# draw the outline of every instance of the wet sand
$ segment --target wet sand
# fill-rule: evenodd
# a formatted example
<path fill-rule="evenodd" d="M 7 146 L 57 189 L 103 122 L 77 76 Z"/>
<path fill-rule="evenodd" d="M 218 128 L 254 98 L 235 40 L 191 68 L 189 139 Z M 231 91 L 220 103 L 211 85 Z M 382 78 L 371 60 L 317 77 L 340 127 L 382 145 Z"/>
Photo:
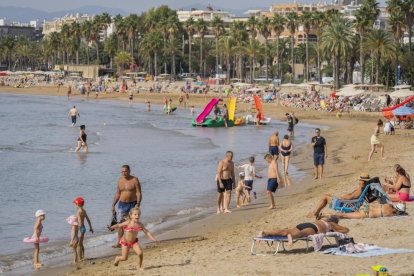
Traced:
<path fill-rule="evenodd" d="M 380 140 L 385 146 L 386 160 L 381 160 L 379 151 L 375 154 L 371 162 L 366 161 L 370 150 L 370 140 L 376 121 L 382 117 L 380 113 L 351 112 L 338 119 L 332 114 L 295 108 L 277 107 L 273 104 L 263 104 L 264 113 L 273 119 L 285 119 L 284 113 L 294 111 L 300 122 L 331 126 L 331 130 L 323 130 L 322 135 L 327 139 L 328 153 L 323 179 L 313 181 L 313 167 L 312 150 L 310 145 L 295 150 L 291 163 L 311 175 L 299 183 L 278 191 L 275 195 L 276 210 L 266 210 L 269 204 L 268 199 L 258 200 L 249 205 L 236 210 L 231 214 L 223 214 L 193 223 L 184 228 L 170 232 L 155 238 L 163 240 L 161 244 L 151 244 L 144 246 L 144 260 L 143 265 L 147 270 L 141 275 L 328 275 L 345 275 L 372 274 L 371 265 L 386 265 L 392 275 L 411 275 L 414 270 L 414 253 L 407 253 L 365 258 L 360 258 L 326 255 L 305 250 L 305 243 L 297 242 L 289 253 L 281 251 L 277 256 L 272 256 L 273 251 L 262 242 L 255 250 L 268 256 L 251 256 L 250 251 L 253 237 L 261 230 L 283 229 L 292 228 L 301 223 L 315 220 L 303 217 L 313 210 L 323 194 L 343 195 L 356 189 L 358 184 L 358 176 L 363 172 L 368 172 L 371 177 L 379 176 L 381 180 L 394 175 L 392 166 L 398 162 L 411 174 L 410 167 L 414 160 L 410 148 L 414 143 L 414 130 L 396 130 L 396 136 L 380 135 Z M 412 235 L 414 220 L 412 216 L 405 218 L 392 218 L 361 220 L 341 220 L 340 224 L 351 229 L 349 234 L 356 241 L 395 249 L 399 248 L 414 249 L 414 239 Z M 131 251 L 129 260 L 116 267 L 112 266 L 115 254 L 120 254 L 120 250 L 113 250 L 105 256 L 94 261 L 107 263 L 91 265 L 90 261 L 68 266 L 74 269 L 67 275 L 136 275 L 136 255 Z M 1 92 L 49 95 L 56 95 L 56 88 L 39 88 L 17 89 L 0 87 Z M 165 94 L 154 94 L 138 95 L 134 94 L 134 101 L 143 102 L 147 99 L 154 104 L 161 103 Z M 128 101 L 128 94 L 102 94 L 101 99 Z M 205 106 L 204 96 L 190 95 L 190 104 L 201 108 Z M 46 268 L 39 274 L 50 275 L 61 275 L 67 273 L 67 267 L 62 270 L 50 270 Z M 239 112 L 248 108 L 248 104 L 238 104 L 237 108 Z M 414 203 L 407 203 L 408 213 L 414 208 Z M 267 137 L 263 137 L 263 146 L 267 147 Z M 61 89 L 61 95 L 66 97 L 66 93 Z M 324 212 L 332 211 L 325 207 Z"/>

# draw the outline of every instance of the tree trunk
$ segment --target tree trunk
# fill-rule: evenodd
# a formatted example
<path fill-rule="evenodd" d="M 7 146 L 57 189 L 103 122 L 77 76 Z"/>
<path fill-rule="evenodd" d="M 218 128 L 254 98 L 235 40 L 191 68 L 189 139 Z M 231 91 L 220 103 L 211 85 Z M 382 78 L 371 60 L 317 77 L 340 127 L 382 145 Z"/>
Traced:
<path fill-rule="evenodd" d="M 388 61 L 387 64 L 388 65 L 387 68 L 387 76 L 386 87 L 386 91 L 388 91 L 389 83 L 389 78 L 390 68 L 390 64 Z"/>
<path fill-rule="evenodd" d="M 125 51 L 125 47 L 126 47 L 124 38 L 122 41 L 123 51 Z"/>
<path fill-rule="evenodd" d="M 99 55 L 99 40 L 96 41 L 96 46 L 97 50 L 96 48 L 97 52 L 97 60 L 98 64 L 100 64 Z"/>
<path fill-rule="evenodd" d="M 230 55 L 227 55 L 227 72 L 228 80 L 228 84 L 230 84 Z"/>
<path fill-rule="evenodd" d="M 176 75 L 175 64 L 175 53 L 173 53 L 172 56 L 172 65 L 171 72 L 173 75 L 174 76 Z"/>
<path fill-rule="evenodd" d="M 253 73 L 252 80 L 254 83 L 255 77 L 255 55 L 253 55 Z"/>
<path fill-rule="evenodd" d="M 151 57 L 152 53 L 150 53 L 149 56 L 149 67 L 148 65 L 149 72 L 150 78 L 152 74 L 152 61 Z"/>
<path fill-rule="evenodd" d="M 216 75 L 218 72 L 218 37 L 216 37 Z"/>
<path fill-rule="evenodd" d="M 280 72 L 280 66 L 279 51 L 279 42 L 280 38 L 278 34 L 277 36 L 277 73 L 278 79 L 281 79 Z"/>
<path fill-rule="evenodd" d="M 89 42 L 87 45 L 87 64 L 90 65 L 89 50 Z"/>
<path fill-rule="evenodd" d="M 113 69 L 113 57 L 111 54 L 110 59 L 110 68 Z"/>
<path fill-rule="evenodd" d="M 79 50 L 77 50 L 76 53 L 76 65 L 79 65 Z"/>
<path fill-rule="evenodd" d="M 339 69 L 340 59 L 340 55 L 338 55 L 336 59 L 337 59 L 336 64 L 337 65 L 335 69 L 336 69 L 336 80 L 335 82 L 336 86 L 335 84 L 336 89 L 339 89 Z"/>
<path fill-rule="evenodd" d="M 319 84 L 321 82 L 321 78 L 320 63 L 320 58 L 319 43 L 319 38 L 317 38 L 317 66 L 318 80 Z"/>
<path fill-rule="evenodd" d="M 363 37 L 364 36 L 360 35 L 360 62 L 361 78 L 361 84 L 364 84 L 365 72 L 365 63 L 364 59 L 363 48 L 362 43 L 363 45 Z"/>
<path fill-rule="evenodd" d="M 158 76 L 157 67 L 157 51 L 155 51 L 154 54 L 154 73 L 155 71 L 154 75 L 157 76 Z"/>
<path fill-rule="evenodd" d="M 265 41 L 265 56 L 266 66 L 265 64 L 266 68 L 266 81 L 268 81 L 268 59 L 267 52 L 268 44 L 268 40 L 266 36 Z M 262 94 L 263 96 L 263 93 Z"/>
<path fill-rule="evenodd" d="M 380 71 L 379 73 L 380 69 L 380 53 L 378 53 L 377 56 L 376 72 L 376 84 L 379 84 L 379 75 Z M 379 92 L 379 87 L 377 87 L 377 92 Z"/>
<path fill-rule="evenodd" d="M 309 77 L 309 32 L 307 32 L 306 35 L 306 80 L 308 83 Z"/>
<path fill-rule="evenodd" d="M 134 37 L 132 37 L 131 42 L 131 55 L 133 59 L 133 60 L 135 64 L 134 53 Z"/>
<path fill-rule="evenodd" d="M 65 63 L 66 51 L 64 48 L 62 58 L 62 63 L 64 66 Z M 69 64 L 69 59 L 68 62 Z"/>
<path fill-rule="evenodd" d="M 395 85 L 399 85 L 398 76 L 398 57 L 399 47 L 399 43 L 397 39 L 396 44 L 396 63 L 395 67 L 396 65 L 395 70 Z"/>
<path fill-rule="evenodd" d="M 292 80 L 293 82 L 291 83 L 295 83 L 295 72 L 294 55 L 294 37 L 293 35 L 295 34 L 291 34 L 291 53 L 292 69 Z"/>
<path fill-rule="evenodd" d="M 412 30 L 412 26 L 408 26 L 409 41 L 409 57 L 411 57 L 411 42 Z"/>
<path fill-rule="evenodd" d="M 347 54 L 345 54 L 344 69 L 345 67 L 344 76 L 344 80 L 345 84 L 348 84 L 348 59 Z"/>
<path fill-rule="evenodd" d="M 167 74 L 167 67 L 166 58 L 167 54 L 168 53 L 164 52 L 165 53 L 164 58 L 164 71 L 165 69 L 164 73 Z M 164 50 L 165 52 L 166 44 L 166 39 L 168 38 L 164 37 Z"/>
<path fill-rule="evenodd" d="M 203 73 L 202 75 L 203 71 L 203 38 L 201 37 L 200 53 L 200 73 L 203 78 Z"/>
<path fill-rule="evenodd" d="M 254 78 L 252 78 L 253 72 L 252 67 L 253 69 L 253 60 L 252 62 L 253 58 L 251 57 L 249 58 L 250 64 L 250 83 L 252 83 L 252 79 Z"/>
<path fill-rule="evenodd" d="M 192 46 L 191 48 L 192 40 L 192 35 L 189 35 L 189 73 L 191 78 L 192 74 L 192 60 L 191 58 L 192 54 Z"/>

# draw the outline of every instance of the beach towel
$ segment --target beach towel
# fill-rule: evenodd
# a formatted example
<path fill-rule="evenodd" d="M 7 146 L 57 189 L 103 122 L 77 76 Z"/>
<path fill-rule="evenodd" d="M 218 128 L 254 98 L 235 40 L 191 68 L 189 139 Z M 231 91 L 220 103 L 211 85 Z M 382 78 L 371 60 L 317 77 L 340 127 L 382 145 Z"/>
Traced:
<path fill-rule="evenodd" d="M 320 250 L 322 248 L 323 244 L 324 237 L 337 237 L 337 239 L 341 239 L 348 238 L 350 237 L 346 234 L 337 232 L 327 232 L 329 233 L 325 233 L 313 235 L 310 236 L 312 239 L 314 250 L 316 252 Z"/>
<path fill-rule="evenodd" d="M 353 219 L 345 219 L 348 220 L 359 220 L 372 219 L 376 219 L 391 218 L 401 218 L 408 217 L 411 215 L 407 215 L 403 216 L 395 216 L 383 217 L 369 218 Z"/>
<path fill-rule="evenodd" d="M 321 253 L 322 254 L 328 254 L 346 256 L 358 257 L 360 258 L 376 256 L 391 254 L 402 253 L 407 253 L 414 252 L 414 250 L 400 249 L 395 249 L 383 248 L 375 246 L 371 246 L 366 244 L 358 244 L 358 250 L 359 248 L 360 250 L 361 246 L 367 251 L 355 250 L 355 253 L 347 253 L 342 251 L 338 248 L 332 248 L 328 249 Z"/>

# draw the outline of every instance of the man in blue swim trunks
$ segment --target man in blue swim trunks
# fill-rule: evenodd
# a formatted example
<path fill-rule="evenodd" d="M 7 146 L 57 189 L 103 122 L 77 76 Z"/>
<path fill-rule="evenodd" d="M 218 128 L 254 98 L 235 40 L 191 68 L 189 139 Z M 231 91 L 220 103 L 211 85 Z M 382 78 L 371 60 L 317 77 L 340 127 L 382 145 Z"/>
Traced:
<path fill-rule="evenodd" d="M 112 213 L 116 212 L 115 211 L 115 205 L 119 200 L 118 206 L 118 210 L 117 215 L 118 223 L 121 223 L 125 221 L 124 217 L 129 215 L 130 210 L 135 207 L 139 207 L 142 199 L 141 188 L 139 180 L 135 177 L 130 174 L 130 168 L 127 164 L 122 167 L 122 173 L 123 177 L 120 178 L 118 182 L 117 190 L 112 207 Z M 112 246 L 113 248 L 121 247 L 120 240 L 124 232 L 122 228 L 118 228 L 118 239 L 117 244 Z"/>
<path fill-rule="evenodd" d="M 278 131 L 276 131 L 275 130 L 274 135 L 271 136 L 269 140 L 269 151 L 275 161 L 277 161 L 279 153 L 279 142 Z"/>
<path fill-rule="evenodd" d="M 268 178 L 267 190 L 266 192 L 268 195 L 270 200 L 271 206 L 267 209 L 275 209 L 275 206 L 273 193 L 275 193 L 280 183 L 280 176 L 278 171 L 278 167 L 276 161 L 273 159 L 271 154 L 266 154 L 264 159 L 269 163 Z"/>

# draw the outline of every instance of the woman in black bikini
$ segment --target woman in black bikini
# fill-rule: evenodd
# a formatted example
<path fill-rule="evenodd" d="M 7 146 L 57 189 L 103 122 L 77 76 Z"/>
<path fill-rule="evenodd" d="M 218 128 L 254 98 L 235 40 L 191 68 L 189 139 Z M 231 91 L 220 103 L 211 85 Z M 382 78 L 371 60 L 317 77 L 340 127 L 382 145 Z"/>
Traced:
<path fill-rule="evenodd" d="M 81 149 L 79 148 L 84 147 L 85 151 L 86 154 L 88 150 L 88 147 L 86 141 L 87 135 L 85 133 L 85 125 L 81 125 L 80 128 L 81 129 L 79 135 L 78 142 L 78 146 L 74 153 L 76 153 Z"/>
<path fill-rule="evenodd" d="M 282 164 L 283 174 L 286 175 L 289 173 L 287 172 L 290 158 L 290 155 L 294 148 L 292 143 L 288 140 L 290 136 L 286 135 L 285 134 L 284 139 L 281 143 L 280 142 L 279 149 L 281 153 Z"/>
<path fill-rule="evenodd" d="M 129 106 L 132 106 L 133 94 L 132 90 L 131 92 L 130 90 L 129 99 Z"/>
<path fill-rule="evenodd" d="M 293 239 L 304 237 L 307 237 L 311 235 L 320 234 L 329 232 L 333 232 L 348 233 L 349 229 L 345 227 L 338 225 L 339 219 L 338 215 L 331 215 L 325 220 L 318 220 L 311 223 L 303 223 L 296 226 L 296 228 L 291 229 L 279 230 L 275 230 L 267 232 L 261 231 L 259 232 L 258 237 L 277 236 L 283 236 L 288 238 L 288 244 L 290 248 L 293 244 Z M 256 241 L 257 244 L 261 241 Z"/>

